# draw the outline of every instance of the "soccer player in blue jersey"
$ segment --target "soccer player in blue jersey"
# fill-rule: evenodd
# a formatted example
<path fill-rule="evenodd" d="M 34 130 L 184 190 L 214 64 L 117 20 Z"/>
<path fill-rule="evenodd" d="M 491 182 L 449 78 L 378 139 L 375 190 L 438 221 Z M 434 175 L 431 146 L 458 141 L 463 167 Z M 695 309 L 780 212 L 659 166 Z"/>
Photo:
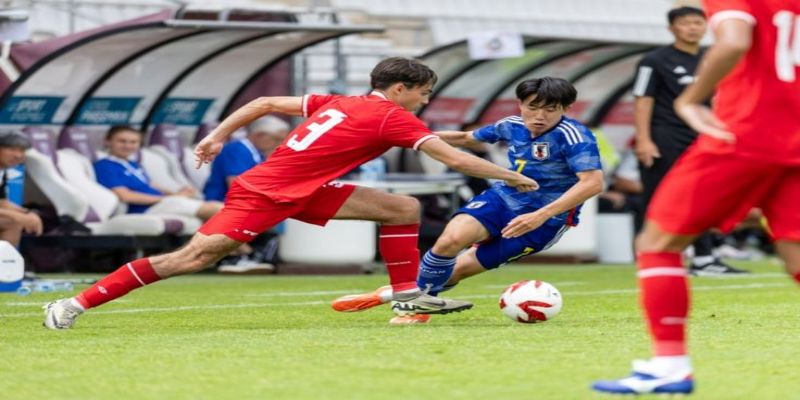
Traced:
<path fill-rule="evenodd" d="M 522 81 L 516 88 L 521 116 L 512 116 L 470 132 L 448 131 L 436 133 L 451 145 L 464 147 L 484 143 L 507 142 L 511 169 L 536 180 L 541 187 L 536 191 L 523 193 L 500 182 L 475 197 L 456 213 L 434 245 L 423 257 L 417 281 L 419 287 L 434 295 L 455 285 L 462 279 L 493 269 L 528 255 L 542 251 L 553 245 L 569 227 L 577 225 L 581 206 L 585 201 L 601 192 L 604 186 L 599 153 L 595 137 L 589 129 L 579 122 L 564 115 L 576 99 L 577 92 L 570 82 L 557 78 L 546 77 Z M 334 310 L 348 312 L 359 311 L 389 302 L 392 291 L 385 287 L 368 294 L 343 296 L 332 303 Z M 394 301 L 392 308 L 398 316 L 392 319 L 392 323 L 425 323 L 430 318 L 414 305 Z"/>

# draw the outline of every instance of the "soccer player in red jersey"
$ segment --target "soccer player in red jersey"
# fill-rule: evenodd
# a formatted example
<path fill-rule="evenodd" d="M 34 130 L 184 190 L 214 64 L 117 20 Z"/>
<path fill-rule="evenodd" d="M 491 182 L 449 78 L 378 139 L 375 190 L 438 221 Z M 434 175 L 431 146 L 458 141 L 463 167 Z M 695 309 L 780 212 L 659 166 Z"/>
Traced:
<path fill-rule="evenodd" d="M 124 265 L 75 297 L 52 302 L 45 306 L 46 314 L 44 325 L 52 329 L 69 329 L 82 312 L 125 295 L 132 290 L 163 279 L 202 270 L 287 217 L 323 226 L 329 219 L 353 219 L 374 221 L 381 224 L 379 245 L 396 299 L 413 302 L 431 313 L 447 313 L 471 308 L 471 303 L 434 297 L 422 293 L 416 286 L 419 257 L 417 245 L 420 211 L 418 201 L 412 197 L 389 194 L 378 190 L 339 183 L 333 181 L 363 163 L 375 158 L 395 145 L 420 150 L 456 170 L 472 176 L 504 180 L 521 191 L 535 190 L 539 186 L 534 180 L 458 150 L 439 139 L 411 112 L 426 103 L 437 78 L 434 72 L 422 63 L 404 58 L 389 58 L 379 63 L 371 73 L 372 92 L 365 96 L 311 95 L 300 97 L 263 97 L 252 101 L 230 115 L 207 137 L 197 145 L 195 152 L 199 164 L 210 162 L 220 151 L 230 135 L 237 129 L 265 115 L 275 112 L 308 118 L 292 131 L 267 161 L 242 174 L 231 186 L 222 210 L 205 223 L 186 246 L 170 253 L 138 259 Z"/>
<path fill-rule="evenodd" d="M 653 359 L 634 361 L 633 376 L 619 380 L 596 382 L 593 387 L 597 391 L 617 393 L 690 393 L 693 389 L 692 370 L 686 344 L 689 293 L 685 269 L 682 265 L 681 252 L 699 233 L 714 226 L 728 231 L 754 207 L 760 207 L 768 220 L 777 251 L 784 260 L 787 272 L 800 283 L 800 211 L 794 206 L 800 198 L 800 68 L 800 3 L 796 0 L 705 0 L 706 10 L 717 40 L 705 55 L 695 82 L 675 102 L 675 110 L 689 125 L 702 134 L 669 174 L 657 192 L 648 212 L 646 225 L 637 242 L 641 302 L 653 342 Z M 700 104 L 717 87 L 713 111 Z"/>

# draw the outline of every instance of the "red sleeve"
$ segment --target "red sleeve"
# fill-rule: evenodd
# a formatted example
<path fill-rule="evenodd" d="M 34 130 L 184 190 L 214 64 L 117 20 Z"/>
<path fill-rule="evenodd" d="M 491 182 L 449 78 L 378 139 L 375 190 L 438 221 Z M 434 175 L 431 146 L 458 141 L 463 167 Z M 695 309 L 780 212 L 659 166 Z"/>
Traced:
<path fill-rule="evenodd" d="M 389 111 L 379 130 L 382 139 L 392 145 L 417 150 L 422 143 L 430 139 L 437 138 L 424 123 L 415 116 L 409 112 L 398 108 Z"/>
<path fill-rule="evenodd" d="M 303 96 L 302 105 L 302 112 L 303 117 L 308 117 L 318 110 L 322 106 L 331 101 L 344 96 L 338 95 L 327 95 L 307 94 Z"/>
<path fill-rule="evenodd" d="M 710 26 L 713 30 L 723 20 L 733 18 L 744 20 L 754 26 L 757 21 L 753 15 L 749 0 L 705 0 L 704 3 Z"/>

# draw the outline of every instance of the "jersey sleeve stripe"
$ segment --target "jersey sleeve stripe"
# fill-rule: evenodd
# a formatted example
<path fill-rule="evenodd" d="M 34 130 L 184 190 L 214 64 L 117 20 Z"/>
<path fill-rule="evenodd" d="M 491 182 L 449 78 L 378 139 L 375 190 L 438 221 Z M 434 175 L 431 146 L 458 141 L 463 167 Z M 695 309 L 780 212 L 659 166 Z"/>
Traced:
<path fill-rule="evenodd" d="M 431 134 L 423 137 L 419 139 L 414 143 L 413 148 L 414 150 L 418 150 L 421 145 L 425 142 L 430 139 L 436 139 L 439 137 L 433 134 Z"/>
<path fill-rule="evenodd" d="M 649 85 L 649 81 L 652 75 L 652 67 L 646 66 L 640 66 L 637 75 L 635 83 L 632 92 L 634 96 L 644 96 L 646 89 Z"/>
<path fill-rule="evenodd" d="M 497 121 L 493 126 L 497 126 L 503 123 L 507 122 L 511 123 L 524 124 L 521 118 L 516 116 L 510 116 Z"/>
<path fill-rule="evenodd" d="M 570 133 L 564 128 L 560 126 L 558 128 L 564 135 L 569 145 L 573 145 L 575 144 L 573 139 L 572 138 Z"/>
<path fill-rule="evenodd" d="M 564 121 L 564 123 L 568 129 L 570 129 L 573 133 L 576 140 L 576 144 L 578 142 L 584 142 L 583 137 L 581 134 L 579 129 L 575 126 L 568 122 Z"/>
<path fill-rule="evenodd" d="M 728 19 L 739 19 L 744 21 L 751 25 L 756 25 L 756 20 L 754 16 L 744 11 L 738 10 L 724 10 L 716 13 L 709 19 L 709 23 L 712 28 L 716 28 L 721 21 Z"/>
<path fill-rule="evenodd" d="M 307 94 L 302 97 L 302 116 L 304 117 L 308 117 L 307 109 L 307 105 L 309 94 Z"/>
<path fill-rule="evenodd" d="M 571 140 L 569 144 L 573 145 L 583 141 L 581 136 L 578 132 L 576 128 L 565 122 L 559 125 L 563 131 L 567 133 Z"/>

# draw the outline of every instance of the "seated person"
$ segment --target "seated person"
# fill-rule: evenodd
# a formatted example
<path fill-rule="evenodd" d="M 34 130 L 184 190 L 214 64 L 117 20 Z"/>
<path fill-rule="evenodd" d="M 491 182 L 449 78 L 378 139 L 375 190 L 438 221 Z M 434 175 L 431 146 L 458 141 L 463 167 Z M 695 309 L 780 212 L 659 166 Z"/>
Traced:
<path fill-rule="evenodd" d="M 0 132 L 0 174 L 3 174 L 0 178 L 0 239 L 8 242 L 14 246 L 18 246 L 23 232 L 38 236 L 42 234 L 43 224 L 39 215 L 15 204 L 7 199 L 7 185 L 9 173 L 7 170 L 23 162 L 25 158 L 25 150 L 31 147 L 30 141 L 22 134 L 12 131 Z"/>
<path fill-rule="evenodd" d="M 643 186 L 640 178 L 640 174 L 635 153 L 629 148 L 622 155 L 618 165 L 613 170 L 607 180 L 609 183 L 607 190 L 599 196 L 599 212 L 632 212 L 636 222 L 637 232 L 643 219 L 643 207 L 641 197 L 643 190 Z"/>
<path fill-rule="evenodd" d="M 221 209 L 223 203 L 215 201 L 204 201 L 193 198 L 195 190 L 191 188 L 184 188 L 176 192 L 172 192 L 152 186 L 150 179 L 140 165 L 130 158 L 139 151 L 142 141 L 143 133 L 132 128 L 123 126 L 115 126 L 109 129 L 105 140 L 108 156 L 95 162 L 94 167 L 98 182 L 113 191 L 123 203 L 128 204 L 128 213 L 136 213 L 180 215 L 199 218 L 205 221 Z"/>
<path fill-rule="evenodd" d="M 266 116 L 253 121 L 247 128 L 247 133 L 246 137 L 227 143 L 216 158 L 212 162 L 210 175 L 205 185 L 203 192 L 206 200 L 223 201 L 232 181 L 241 174 L 265 160 L 285 138 L 290 129 L 289 124 L 279 118 L 272 116 Z"/>

